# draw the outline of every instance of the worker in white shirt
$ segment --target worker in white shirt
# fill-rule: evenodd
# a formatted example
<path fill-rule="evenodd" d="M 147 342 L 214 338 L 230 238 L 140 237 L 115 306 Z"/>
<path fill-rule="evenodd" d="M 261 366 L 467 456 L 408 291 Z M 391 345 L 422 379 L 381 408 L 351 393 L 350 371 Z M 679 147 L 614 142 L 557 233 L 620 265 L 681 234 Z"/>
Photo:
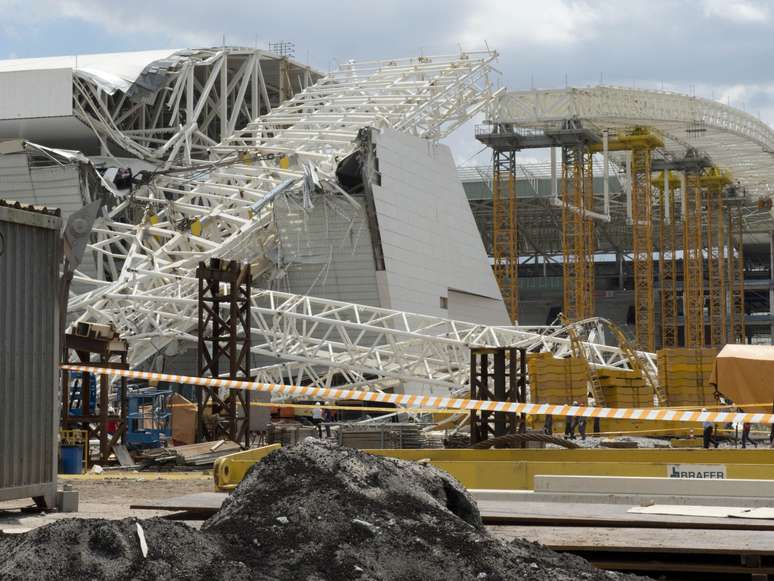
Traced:
<path fill-rule="evenodd" d="M 319 437 L 322 438 L 322 427 L 323 411 L 321 407 L 321 402 L 315 402 L 315 406 L 312 410 L 312 420 L 313 424 L 317 427 Z"/>

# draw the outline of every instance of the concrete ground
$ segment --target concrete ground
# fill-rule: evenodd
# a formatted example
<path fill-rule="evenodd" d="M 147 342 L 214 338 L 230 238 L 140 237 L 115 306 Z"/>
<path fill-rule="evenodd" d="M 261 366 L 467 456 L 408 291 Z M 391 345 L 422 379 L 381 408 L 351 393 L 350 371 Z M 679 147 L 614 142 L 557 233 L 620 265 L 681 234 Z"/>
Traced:
<path fill-rule="evenodd" d="M 22 499 L 0 503 L 0 531 L 7 533 L 20 533 L 65 518 L 93 518 L 120 519 L 130 517 L 146 518 L 169 515 L 168 511 L 138 510 L 128 508 L 133 503 L 155 499 L 164 499 L 182 495 L 214 490 L 212 476 L 209 471 L 159 473 L 145 472 L 105 472 L 99 475 L 91 474 L 59 477 L 59 489 L 65 484 L 71 484 L 79 493 L 79 511 L 74 513 L 42 512 L 35 509 L 31 499 Z M 202 521 L 191 521 L 190 525 L 198 527 Z"/>

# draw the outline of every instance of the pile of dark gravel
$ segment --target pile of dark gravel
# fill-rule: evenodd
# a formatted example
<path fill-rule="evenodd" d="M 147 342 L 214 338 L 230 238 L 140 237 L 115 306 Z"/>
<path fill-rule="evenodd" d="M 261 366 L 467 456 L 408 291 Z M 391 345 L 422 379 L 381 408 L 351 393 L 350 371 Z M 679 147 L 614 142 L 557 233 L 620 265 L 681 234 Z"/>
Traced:
<path fill-rule="evenodd" d="M 580 558 L 559 554 L 523 540 L 508 544 L 490 535 L 483 526 L 475 502 L 465 489 L 447 474 L 430 466 L 371 455 L 309 438 L 301 444 L 275 452 L 256 464 L 218 513 L 204 523 L 201 531 L 161 519 L 108 521 L 100 519 L 68 519 L 19 535 L 0 536 L 0 580 L 35 579 L 154 580 L 158 579 L 299 580 L 313 581 L 334 580 L 532 580 L 569 581 L 624 580 L 636 577 L 596 570 Z M 140 523 L 149 547 L 147 557 L 142 556 L 136 523 Z"/>

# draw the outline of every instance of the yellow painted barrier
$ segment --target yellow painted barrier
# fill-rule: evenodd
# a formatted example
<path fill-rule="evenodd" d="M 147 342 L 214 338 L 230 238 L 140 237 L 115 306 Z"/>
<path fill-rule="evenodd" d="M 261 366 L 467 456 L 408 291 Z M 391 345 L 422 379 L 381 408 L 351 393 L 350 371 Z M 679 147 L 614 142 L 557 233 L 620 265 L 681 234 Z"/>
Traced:
<path fill-rule="evenodd" d="M 669 465 L 678 464 L 724 465 L 729 479 L 774 479 L 774 450 L 702 449 L 577 449 L 570 450 L 538 449 L 505 449 L 485 450 L 463 449 L 383 449 L 365 451 L 374 454 L 414 461 L 429 460 L 432 465 L 448 472 L 468 488 L 485 489 L 533 489 L 534 475 L 640 476 L 667 477 Z M 256 460 L 254 449 L 223 457 L 216 461 L 214 476 L 216 488 L 220 490 L 233 490 Z"/>

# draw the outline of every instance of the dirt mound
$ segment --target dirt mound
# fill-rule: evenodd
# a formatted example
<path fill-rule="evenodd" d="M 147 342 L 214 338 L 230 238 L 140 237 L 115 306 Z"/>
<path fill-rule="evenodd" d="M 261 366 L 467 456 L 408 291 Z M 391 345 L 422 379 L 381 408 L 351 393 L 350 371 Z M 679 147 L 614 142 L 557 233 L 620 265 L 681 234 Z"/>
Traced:
<path fill-rule="evenodd" d="M 256 464 L 219 512 L 206 522 L 200 531 L 159 519 L 140 521 L 149 547 L 147 558 L 142 556 L 135 521 L 67 520 L 21 535 L 0 537 L 1 579 L 227 579 L 231 581 L 281 579 L 316 581 L 346 579 L 373 580 L 549 580 L 554 581 L 636 579 L 632 577 L 596 570 L 580 558 L 558 554 L 537 545 L 521 541 L 509 545 L 491 536 L 483 527 L 474 499 L 449 475 L 430 466 L 371 455 L 310 439 L 297 446 L 280 450 Z"/>
<path fill-rule="evenodd" d="M 144 580 L 178 579 L 187 580 L 214 579 L 255 579 L 247 567 L 237 559 L 230 558 L 232 551 L 226 551 L 209 536 L 182 524 L 159 519 L 137 520 L 65 519 L 23 534 L 0 536 L 0 580 L 68 580 L 83 579 L 113 581 L 133 579 Z M 143 557 L 136 523 L 141 525 L 148 548 L 147 558 Z"/>

